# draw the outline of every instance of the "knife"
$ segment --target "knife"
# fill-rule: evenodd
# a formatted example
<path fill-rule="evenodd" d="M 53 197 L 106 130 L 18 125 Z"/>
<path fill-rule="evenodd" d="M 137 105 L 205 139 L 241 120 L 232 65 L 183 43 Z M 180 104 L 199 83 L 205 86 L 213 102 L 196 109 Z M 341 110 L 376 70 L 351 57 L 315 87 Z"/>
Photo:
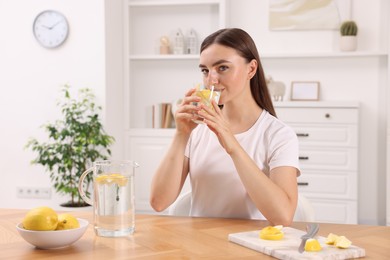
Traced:
<path fill-rule="evenodd" d="M 315 236 L 317 233 L 319 229 L 319 224 L 317 223 L 309 223 L 307 226 L 307 233 L 301 237 L 302 240 L 300 245 L 298 249 L 299 254 L 304 252 L 304 248 L 307 240 Z"/>

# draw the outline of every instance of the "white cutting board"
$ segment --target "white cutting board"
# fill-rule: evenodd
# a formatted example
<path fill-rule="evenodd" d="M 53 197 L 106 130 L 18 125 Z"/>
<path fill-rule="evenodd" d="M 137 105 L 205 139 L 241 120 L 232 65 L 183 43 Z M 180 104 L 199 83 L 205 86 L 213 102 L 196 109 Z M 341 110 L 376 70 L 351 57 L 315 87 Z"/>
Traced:
<path fill-rule="evenodd" d="M 284 239 L 276 241 L 259 239 L 259 234 L 260 230 L 229 234 L 228 239 L 230 241 L 276 258 L 285 260 L 317 259 L 346 259 L 364 257 L 365 255 L 365 249 L 352 245 L 346 249 L 341 249 L 331 245 L 327 245 L 325 242 L 326 238 L 319 236 L 314 237 L 321 243 L 322 250 L 318 252 L 307 252 L 299 253 L 298 248 L 301 242 L 300 237 L 305 233 L 304 231 L 288 227 L 284 227 L 283 229 L 284 235 Z"/>

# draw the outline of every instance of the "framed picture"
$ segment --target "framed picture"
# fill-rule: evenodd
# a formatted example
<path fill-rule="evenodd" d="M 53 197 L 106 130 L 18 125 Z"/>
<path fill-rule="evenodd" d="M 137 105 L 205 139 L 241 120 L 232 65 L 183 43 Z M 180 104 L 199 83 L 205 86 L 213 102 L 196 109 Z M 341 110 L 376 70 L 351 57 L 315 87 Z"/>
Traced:
<path fill-rule="evenodd" d="M 314 101 L 319 100 L 319 94 L 320 84 L 319 82 L 307 81 L 296 81 L 291 83 L 291 100 L 296 101 Z"/>

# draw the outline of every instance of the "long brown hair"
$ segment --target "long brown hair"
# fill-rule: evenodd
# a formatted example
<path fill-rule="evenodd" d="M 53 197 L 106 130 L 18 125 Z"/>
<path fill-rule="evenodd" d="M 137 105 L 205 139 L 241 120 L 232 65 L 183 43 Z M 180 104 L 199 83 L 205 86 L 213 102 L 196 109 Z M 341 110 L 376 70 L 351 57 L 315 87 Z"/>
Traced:
<path fill-rule="evenodd" d="M 263 69 L 261 64 L 259 55 L 255 44 L 253 40 L 248 33 L 241 29 L 237 28 L 228 28 L 224 29 L 221 29 L 217 31 L 205 38 L 201 45 L 200 52 L 201 52 L 211 45 L 214 44 L 218 44 L 235 49 L 239 54 L 242 57 L 249 63 L 253 59 L 257 60 L 258 66 L 255 74 L 250 81 L 250 86 L 252 95 L 257 103 L 261 108 L 266 110 L 272 115 L 276 117 L 276 115 L 266 82 Z"/>

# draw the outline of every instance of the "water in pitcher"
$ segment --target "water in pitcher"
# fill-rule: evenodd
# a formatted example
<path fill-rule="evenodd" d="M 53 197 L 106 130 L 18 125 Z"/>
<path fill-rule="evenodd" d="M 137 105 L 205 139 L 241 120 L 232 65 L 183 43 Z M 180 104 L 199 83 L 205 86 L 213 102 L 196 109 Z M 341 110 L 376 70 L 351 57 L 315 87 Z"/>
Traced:
<path fill-rule="evenodd" d="M 95 215 L 94 213 L 95 229 L 96 235 L 105 236 L 111 236 L 111 237 L 128 235 L 134 233 L 135 222 L 134 217 L 135 213 L 134 208 L 134 193 L 133 176 L 127 176 L 120 174 L 113 173 L 111 174 L 101 174 L 95 177 L 94 185 Z"/>

